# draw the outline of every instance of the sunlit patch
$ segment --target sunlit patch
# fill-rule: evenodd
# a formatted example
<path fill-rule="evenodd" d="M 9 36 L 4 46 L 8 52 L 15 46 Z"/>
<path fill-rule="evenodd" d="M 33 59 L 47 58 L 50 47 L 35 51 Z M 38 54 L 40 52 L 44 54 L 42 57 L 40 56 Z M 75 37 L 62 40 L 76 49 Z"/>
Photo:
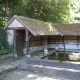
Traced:
<path fill-rule="evenodd" d="M 37 32 L 39 33 L 38 34 L 42 35 L 46 34 L 41 30 Z"/>
<path fill-rule="evenodd" d="M 36 76 L 32 74 L 29 74 L 27 77 L 29 78 L 34 77 Z"/>

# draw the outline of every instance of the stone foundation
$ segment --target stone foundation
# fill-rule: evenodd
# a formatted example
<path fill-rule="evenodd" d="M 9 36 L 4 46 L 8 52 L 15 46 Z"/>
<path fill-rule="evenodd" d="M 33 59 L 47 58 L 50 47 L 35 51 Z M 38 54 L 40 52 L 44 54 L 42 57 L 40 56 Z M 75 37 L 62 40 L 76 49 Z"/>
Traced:
<path fill-rule="evenodd" d="M 30 47 L 29 53 L 31 53 L 35 51 L 43 50 L 43 46 L 36 46 L 34 47 Z M 26 48 L 24 48 L 23 51 L 24 54 L 26 54 Z"/>
<path fill-rule="evenodd" d="M 7 54 L 3 55 L 0 55 L 0 59 L 5 59 L 13 56 L 13 54 Z"/>
<path fill-rule="evenodd" d="M 52 60 L 54 61 L 46 60 L 42 60 L 38 59 L 40 60 L 31 60 L 27 61 L 30 63 L 22 63 L 18 65 L 18 68 L 22 70 L 25 70 L 34 72 L 38 72 L 42 74 L 45 74 L 55 76 L 69 78 L 72 80 L 80 80 L 80 63 L 72 62 L 67 61 L 69 62 L 65 61 L 64 60 L 61 64 L 59 61 L 56 61 Z"/>

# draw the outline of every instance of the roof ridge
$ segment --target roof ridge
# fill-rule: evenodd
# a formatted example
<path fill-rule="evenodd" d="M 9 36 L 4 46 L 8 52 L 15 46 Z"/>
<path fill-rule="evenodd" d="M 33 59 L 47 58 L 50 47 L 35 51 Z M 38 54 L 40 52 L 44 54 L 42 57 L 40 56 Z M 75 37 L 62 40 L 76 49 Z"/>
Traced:
<path fill-rule="evenodd" d="M 47 22 L 39 20 L 32 18 L 21 16 L 15 15 L 12 17 L 17 17 L 15 18 L 19 17 L 28 19 L 33 20 L 35 20 L 41 22 L 47 23 L 51 23 L 52 22 Z"/>
<path fill-rule="evenodd" d="M 67 23 L 61 24 L 62 23 L 58 24 L 53 24 L 56 25 L 73 25 L 80 24 L 80 23 Z"/>
<path fill-rule="evenodd" d="M 58 29 L 55 24 L 52 23 L 56 29 L 60 32 L 61 36 L 65 36 L 64 35 L 61 31 L 61 30 Z"/>

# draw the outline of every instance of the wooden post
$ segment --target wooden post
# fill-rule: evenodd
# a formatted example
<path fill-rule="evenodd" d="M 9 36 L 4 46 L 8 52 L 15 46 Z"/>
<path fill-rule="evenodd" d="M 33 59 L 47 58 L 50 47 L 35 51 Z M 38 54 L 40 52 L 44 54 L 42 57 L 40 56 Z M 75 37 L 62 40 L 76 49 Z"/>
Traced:
<path fill-rule="evenodd" d="M 28 55 L 29 53 L 29 41 L 26 41 L 27 53 Z"/>
<path fill-rule="evenodd" d="M 59 43 L 58 42 L 58 36 L 56 36 L 56 50 L 59 48 L 57 47 Z"/>
<path fill-rule="evenodd" d="M 16 51 L 16 32 L 17 31 L 13 30 L 13 44 L 14 48 L 13 57 L 13 62 L 15 60 L 14 57 L 15 53 L 17 56 Z"/>
<path fill-rule="evenodd" d="M 30 58 L 29 49 L 29 40 L 31 36 L 31 33 L 29 36 L 29 32 L 26 28 L 25 32 L 26 30 L 26 53 L 28 58 Z"/>
<path fill-rule="evenodd" d="M 45 40 L 46 44 L 45 42 L 46 45 L 45 46 L 47 50 L 47 35 L 46 37 L 46 42 Z"/>
<path fill-rule="evenodd" d="M 47 46 L 47 35 L 45 38 L 45 45 L 44 52 L 47 56 L 48 51 Z"/>
<path fill-rule="evenodd" d="M 65 60 L 65 41 L 64 43 L 64 62 Z"/>
<path fill-rule="evenodd" d="M 65 60 L 65 46 L 64 37 L 63 35 L 63 39 L 64 51 L 64 62 Z"/>
<path fill-rule="evenodd" d="M 63 45 L 63 47 L 65 42 L 64 41 L 64 36 L 62 37 L 63 41 L 62 39 Z"/>
<path fill-rule="evenodd" d="M 29 42 L 28 38 L 29 38 L 28 34 L 28 30 L 26 28 L 25 32 L 26 30 L 26 54 L 28 54 L 29 53 L 28 48 L 28 40 Z"/>
<path fill-rule="evenodd" d="M 79 36 L 77 36 L 77 48 L 78 46 L 79 40 Z"/>

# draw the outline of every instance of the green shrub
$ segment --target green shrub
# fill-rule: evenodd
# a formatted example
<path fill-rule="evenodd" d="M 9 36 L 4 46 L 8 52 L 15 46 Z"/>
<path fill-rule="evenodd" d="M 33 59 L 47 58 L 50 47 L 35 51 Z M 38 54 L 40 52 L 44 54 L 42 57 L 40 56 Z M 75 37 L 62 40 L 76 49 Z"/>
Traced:
<path fill-rule="evenodd" d="M 0 27 L 0 55 L 4 54 L 11 53 L 13 49 L 13 46 L 11 44 L 10 46 L 7 40 L 7 36 L 6 38 L 7 33 L 5 29 L 2 27 Z"/>
<path fill-rule="evenodd" d="M 8 52 L 8 50 L 3 47 L 1 47 L 0 54 L 1 55 L 7 54 Z"/>

